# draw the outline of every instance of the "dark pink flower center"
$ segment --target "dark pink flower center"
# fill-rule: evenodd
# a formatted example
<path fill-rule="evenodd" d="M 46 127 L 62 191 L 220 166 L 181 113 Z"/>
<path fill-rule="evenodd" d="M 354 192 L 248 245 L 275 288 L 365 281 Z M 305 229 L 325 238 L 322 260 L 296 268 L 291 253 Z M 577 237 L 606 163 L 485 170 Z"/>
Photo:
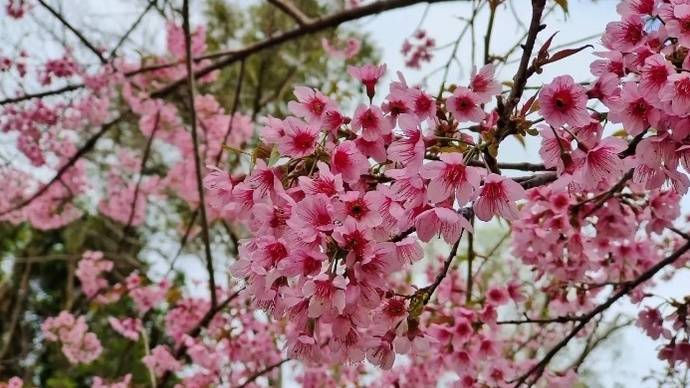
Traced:
<path fill-rule="evenodd" d="M 574 97 L 569 89 L 562 89 L 554 93 L 553 100 L 553 104 L 556 109 L 561 112 L 565 112 L 571 109 L 574 105 Z"/>
<path fill-rule="evenodd" d="M 459 183 L 463 181 L 465 177 L 465 166 L 460 165 L 456 164 L 447 165 L 444 171 L 443 179 L 449 182 L 455 183 Z"/>
<path fill-rule="evenodd" d="M 663 85 L 666 81 L 668 77 L 668 73 L 666 67 L 662 65 L 658 65 L 651 68 L 648 72 L 647 78 L 655 84 L 659 85 Z"/>
<path fill-rule="evenodd" d="M 313 146 L 315 138 L 313 134 L 306 132 L 298 132 L 293 138 L 293 143 L 295 148 L 301 151 L 307 151 Z"/>
<path fill-rule="evenodd" d="M 467 111 L 473 107 L 474 105 L 472 99 L 466 96 L 461 96 L 456 99 L 455 106 L 458 111 L 462 112 Z"/>
<path fill-rule="evenodd" d="M 424 112 L 428 111 L 431 107 L 432 103 L 431 99 L 425 95 L 419 95 L 415 100 L 415 111 L 418 112 Z"/>
<path fill-rule="evenodd" d="M 266 248 L 266 252 L 274 265 L 276 264 L 287 256 L 287 251 L 284 245 L 279 242 L 269 244 Z"/>
<path fill-rule="evenodd" d="M 369 211 L 366 202 L 361 198 L 356 199 L 356 200 L 346 203 L 347 210 L 347 214 L 358 220 L 365 216 Z"/>
<path fill-rule="evenodd" d="M 323 112 L 325 107 L 325 103 L 321 100 L 318 98 L 312 98 L 308 105 L 309 110 L 314 114 L 320 116 Z"/>
<path fill-rule="evenodd" d="M 646 115 L 650 107 L 644 100 L 645 99 L 640 98 L 634 102 L 630 105 L 630 111 L 634 116 L 642 118 L 646 117 Z"/>
<path fill-rule="evenodd" d="M 378 127 L 378 120 L 377 118 L 371 110 L 366 110 L 368 111 L 364 112 L 360 119 L 362 127 L 369 129 Z"/>

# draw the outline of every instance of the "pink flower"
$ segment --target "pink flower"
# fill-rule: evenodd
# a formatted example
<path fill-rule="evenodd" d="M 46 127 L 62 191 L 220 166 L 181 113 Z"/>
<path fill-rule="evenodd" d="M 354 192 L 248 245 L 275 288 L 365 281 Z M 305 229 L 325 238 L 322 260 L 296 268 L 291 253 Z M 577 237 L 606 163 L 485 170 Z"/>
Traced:
<path fill-rule="evenodd" d="M 493 64 L 487 64 L 480 69 L 478 73 L 475 66 L 472 70 L 469 87 L 476 95 L 477 100 L 481 103 L 486 103 L 490 101 L 492 97 L 500 93 L 501 91 L 501 85 L 494 77 L 495 69 Z"/>
<path fill-rule="evenodd" d="M 382 338 L 378 340 L 378 345 L 369 349 L 367 353 L 367 359 L 373 364 L 377 366 L 382 369 L 386 370 L 391 369 L 395 360 L 395 354 L 393 350 L 392 342 L 386 339 Z"/>
<path fill-rule="evenodd" d="M 640 312 L 638 316 L 637 326 L 641 327 L 646 333 L 649 337 L 655 340 L 659 338 L 662 334 L 666 336 L 670 334 L 669 331 L 663 328 L 663 318 L 661 314 L 658 309 L 647 308 Z"/>
<path fill-rule="evenodd" d="M 479 105 L 480 103 L 480 99 L 476 93 L 465 87 L 457 87 L 452 96 L 448 98 L 446 102 L 448 111 L 452 113 L 455 119 L 459 122 L 471 122 L 478 123 L 482 121 L 485 116 L 485 113 Z"/>
<path fill-rule="evenodd" d="M 650 126 L 658 122 L 660 116 L 660 112 L 649 104 L 645 99 L 638 88 L 637 84 L 628 81 L 622 88 L 620 97 L 616 98 L 610 105 L 609 119 L 615 123 L 620 122 L 628 133 L 634 136 L 642 132 Z"/>
<path fill-rule="evenodd" d="M 330 167 L 325 163 L 321 161 L 317 161 L 317 167 L 319 171 L 317 179 L 304 176 L 300 176 L 298 179 L 300 188 L 304 191 L 305 195 L 315 195 L 321 193 L 330 197 L 343 192 L 343 180 L 340 174 L 335 175 L 330 171 Z"/>
<path fill-rule="evenodd" d="M 545 167 L 550 168 L 556 168 L 559 173 L 563 173 L 566 169 L 565 165 L 567 161 L 571 161 L 570 156 L 571 146 L 565 137 L 562 129 L 552 129 L 548 126 L 543 126 L 545 127 L 539 131 L 542 138 L 539 153 L 540 156 L 544 162 Z"/>
<path fill-rule="evenodd" d="M 419 129 L 417 121 L 411 118 L 409 114 L 403 114 L 399 116 L 399 124 L 403 130 L 403 134 L 399 139 L 392 142 L 388 148 L 388 158 L 393 161 L 401 163 L 406 168 L 415 170 L 421 167 L 424 158 L 425 146 L 421 129 Z"/>
<path fill-rule="evenodd" d="M 391 122 L 385 118 L 380 108 L 374 105 L 367 106 L 363 104 L 360 104 L 355 111 L 351 126 L 355 130 L 361 130 L 363 138 L 368 141 L 374 141 L 383 136 L 390 134 L 392 130 Z"/>
<path fill-rule="evenodd" d="M 665 26 L 669 35 L 678 38 L 678 42 L 681 46 L 690 47 L 690 4 L 673 4 L 673 11 L 672 18 L 666 18 Z"/>
<path fill-rule="evenodd" d="M 207 191 L 206 201 L 210 207 L 217 210 L 221 210 L 224 206 L 232 200 L 233 183 L 228 173 L 214 166 L 208 166 L 207 168 L 210 172 L 204 177 L 203 182 L 204 187 Z"/>
<path fill-rule="evenodd" d="M 129 291 L 129 295 L 133 300 L 138 311 L 143 314 L 159 304 L 165 297 L 170 286 L 166 279 L 165 279 L 157 284 L 144 287 L 139 287 Z"/>
<path fill-rule="evenodd" d="M 109 317 L 108 320 L 109 323 L 114 330 L 124 337 L 133 341 L 138 341 L 139 337 L 139 334 L 142 329 L 142 324 L 140 320 L 136 318 L 127 317 L 122 319 L 115 318 L 113 317 Z"/>
<path fill-rule="evenodd" d="M 306 242 L 315 242 L 320 233 L 333 230 L 334 226 L 334 208 L 329 198 L 323 193 L 309 196 L 295 205 L 293 209 L 291 217 L 287 220 L 287 225 L 291 228 Z"/>
<path fill-rule="evenodd" d="M 322 38 L 321 43 L 324 50 L 329 56 L 336 59 L 345 60 L 350 59 L 359 53 L 361 46 L 361 40 L 354 38 L 348 38 L 345 42 L 344 47 L 337 47 L 331 44 L 329 40 L 325 38 Z"/>
<path fill-rule="evenodd" d="M 509 302 L 510 297 L 506 289 L 494 286 L 489 289 L 486 293 L 486 297 L 488 302 L 496 306 L 500 306 Z"/>
<path fill-rule="evenodd" d="M 108 260 L 103 260 L 103 252 L 85 251 L 81 259 L 75 272 L 75 274 L 81 283 L 81 287 L 84 293 L 88 298 L 92 298 L 104 289 L 108 287 L 108 282 L 101 274 L 110 272 L 113 267 L 113 262 Z"/>
<path fill-rule="evenodd" d="M 301 360 L 307 362 L 317 362 L 321 353 L 320 348 L 313 337 L 308 335 L 299 335 L 288 338 L 287 345 L 288 352 L 287 350 L 288 357 L 298 360 Z"/>
<path fill-rule="evenodd" d="M 647 57 L 641 70 L 639 85 L 639 91 L 648 101 L 654 103 L 658 101 L 658 95 L 662 88 L 665 86 L 670 75 L 675 73 L 673 65 L 669 63 L 663 55 L 658 54 Z"/>
<path fill-rule="evenodd" d="M 343 179 L 345 182 L 352 183 L 359 181 L 361 175 L 366 173 L 369 168 L 369 164 L 367 160 L 357 148 L 354 142 L 347 140 L 342 142 L 332 151 L 331 164 L 331 171 L 336 174 L 342 174 Z"/>
<path fill-rule="evenodd" d="M 655 11 L 656 0 L 627 0 L 629 1 L 622 2 L 617 5 L 616 9 L 619 14 L 624 17 L 631 15 L 650 15 Z"/>
<path fill-rule="evenodd" d="M 375 94 L 375 86 L 379 79 L 386 71 L 386 66 L 385 64 L 377 66 L 370 64 L 365 65 L 360 67 L 348 66 L 347 72 L 353 77 L 361 81 L 366 88 L 367 95 L 371 100 Z"/>
<path fill-rule="evenodd" d="M 384 200 L 383 195 L 376 191 L 371 191 L 367 192 L 363 195 L 356 191 L 349 191 L 339 197 L 339 201 L 336 206 L 338 218 L 343 222 L 347 217 L 365 226 L 371 228 L 378 226 L 382 221 L 382 216 L 376 210 L 380 207 Z"/>
<path fill-rule="evenodd" d="M 581 163 L 574 175 L 579 183 L 586 187 L 596 187 L 601 181 L 611 183 L 619 179 L 623 172 L 624 166 L 618 154 L 626 148 L 627 144 L 624 140 L 614 137 L 609 137 L 602 140 L 594 147 L 587 152 L 582 159 Z"/>
<path fill-rule="evenodd" d="M 690 110 L 690 74 L 686 73 L 675 74 L 675 73 L 668 77 L 668 83 L 659 91 L 659 97 L 661 102 L 670 103 L 673 114 L 680 116 L 686 116 Z"/>
<path fill-rule="evenodd" d="M 100 342 L 95 334 L 88 331 L 88 327 L 84 316 L 76 318 L 67 311 L 63 311 L 56 317 L 51 317 L 45 320 L 41 327 L 43 334 L 48 341 L 58 341 L 62 344 L 61 349 L 65 356 L 71 364 L 89 364 L 99 357 L 103 349 Z"/>
<path fill-rule="evenodd" d="M 509 220 L 513 220 L 518 217 L 517 206 L 516 208 L 515 201 L 525 198 L 526 194 L 521 185 L 509 178 L 503 177 L 497 174 L 490 173 L 484 180 L 484 184 L 480 190 L 479 197 L 474 204 L 474 209 L 477 216 L 480 220 L 489 221 L 494 215 L 498 215 Z"/>
<path fill-rule="evenodd" d="M 319 91 L 318 90 L 303 86 L 297 86 L 294 90 L 294 95 L 297 97 L 298 101 L 290 101 L 288 104 L 288 110 L 300 118 L 304 118 L 309 124 L 319 124 L 321 121 L 325 112 L 335 109 L 335 103 Z"/>
<path fill-rule="evenodd" d="M 347 280 L 338 275 L 331 279 L 328 274 L 322 273 L 312 280 L 308 280 L 304 285 L 302 290 L 305 297 L 310 298 L 308 310 L 308 316 L 311 318 L 317 318 L 325 314 L 332 314 L 336 312 L 341 315 L 345 307 L 345 289 L 347 285 Z"/>
<path fill-rule="evenodd" d="M 166 346 L 159 345 L 151 350 L 151 354 L 145 356 L 142 360 L 145 365 L 158 377 L 160 377 L 167 372 L 176 372 L 182 367 L 181 363 L 172 356 Z"/>
<path fill-rule="evenodd" d="M 285 192 L 276 170 L 274 168 L 268 167 L 263 159 L 258 159 L 250 176 L 244 181 L 249 188 L 253 190 L 252 194 L 255 202 L 259 202 L 269 194 L 274 196 L 278 193 Z M 236 198 L 239 198 L 237 191 L 239 185 L 232 191 Z"/>
<path fill-rule="evenodd" d="M 285 120 L 285 135 L 278 144 L 278 148 L 281 153 L 294 158 L 300 158 L 311 154 L 315 150 L 317 140 L 320 130 L 315 126 L 306 124 L 295 118 L 289 118 Z"/>
<path fill-rule="evenodd" d="M 415 222 L 416 233 L 420 240 L 427 242 L 436 235 L 442 235 L 444 240 L 449 244 L 453 244 L 460 238 L 462 230 L 473 231 L 472 227 L 468 220 L 451 209 L 439 207 L 424 211 L 416 217 Z"/>
<path fill-rule="evenodd" d="M 411 104 L 413 113 L 421 120 L 427 119 L 431 119 L 435 117 L 437 107 L 435 99 L 433 97 L 421 90 L 416 88 L 408 88 L 406 91 L 407 98 Z"/>
<path fill-rule="evenodd" d="M 554 78 L 551 83 L 544 86 L 539 95 L 540 113 L 548 124 L 557 127 L 567 124 L 573 127 L 584 126 L 588 124 L 591 119 L 587 112 L 586 106 L 587 100 L 586 92 L 582 86 L 576 84 L 571 76 L 565 75 Z"/>
<path fill-rule="evenodd" d="M 106 383 L 102 377 L 96 376 L 93 378 L 93 382 L 90 388 L 130 388 L 131 384 L 132 375 L 128 373 L 119 381 L 113 381 Z M 7 388 L 12 388 L 11 386 Z"/>
<path fill-rule="evenodd" d="M 642 19 L 637 15 L 631 15 L 626 17 L 621 21 L 611 22 L 607 25 L 603 39 L 613 50 L 627 51 L 625 52 L 631 51 L 643 41 L 644 37 L 644 28 Z"/>
<path fill-rule="evenodd" d="M 444 153 L 440 155 L 440 161 L 433 161 L 424 165 L 420 171 L 420 175 L 424 178 L 429 180 L 427 196 L 430 201 L 436 203 L 442 202 L 449 197 L 455 196 L 461 207 L 473 198 L 475 191 L 479 186 L 481 181 L 482 169 L 474 167 L 465 166 L 463 162 L 463 157 L 461 153 Z"/>
<path fill-rule="evenodd" d="M 283 260 L 278 263 L 278 270 L 286 276 L 295 276 L 300 275 L 305 276 L 318 274 L 322 268 L 322 264 L 329 258 L 324 254 L 315 250 L 298 249 Z"/>

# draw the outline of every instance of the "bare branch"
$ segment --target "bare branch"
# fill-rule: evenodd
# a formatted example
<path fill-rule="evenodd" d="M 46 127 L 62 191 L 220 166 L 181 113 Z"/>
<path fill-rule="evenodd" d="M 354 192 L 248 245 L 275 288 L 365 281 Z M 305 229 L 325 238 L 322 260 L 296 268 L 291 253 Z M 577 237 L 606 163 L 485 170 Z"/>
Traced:
<path fill-rule="evenodd" d="M 54 16 L 68 29 L 91 51 L 96 55 L 102 64 L 106 64 L 108 62 L 100 50 L 93 45 L 83 34 L 74 27 L 56 10 L 49 5 L 43 0 L 38 0 L 39 3 Z"/>
<path fill-rule="evenodd" d="M 283 360 L 268 366 L 262 370 L 259 371 L 251 376 L 242 384 L 237 388 L 243 388 L 255 381 L 256 379 L 280 366 L 286 362 L 290 360 L 288 359 L 283 359 Z"/>
<path fill-rule="evenodd" d="M 295 22 L 301 26 L 307 25 L 311 21 L 309 17 L 305 15 L 302 11 L 289 0 L 266 0 L 271 4 L 278 8 L 283 12 L 288 15 L 295 20 Z"/>
<path fill-rule="evenodd" d="M 599 314 L 605 311 L 618 300 L 629 293 L 642 283 L 650 279 L 657 273 L 667 266 L 673 263 L 690 249 L 690 241 L 669 256 L 660 261 L 633 281 L 626 283 L 614 294 L 601 304 L 583 316 L 577 325 L 571 330 L 569 334 L 553 347 L 541 360 L 515 381 L 515 388 L 525 384 L 532 385 L 541 377 L 546 367 L 557 353 L 563 348 L 595 317 Z M 531 381 L 527 380 L 533 375 Z"/>
<path fill-rule="evenodd" d="M 439 3 L 453 0 L 383 0 L 343 11 L 324 17 L 316 19 L 309 23 L 294 29 L 253 44 L 241 49 L 211 54 L 200 58 L 205 59 L 222 57 L 223 58 L 210 65 L 203 68 L 194 73 L 194 77 L 198 78 L 225 67 L 235 62 L 243 59 L 257 52 L 275 47 L 292 40 L 338 26 L 343 23 L 386 11 L 421 3 Z M 187 81 L 182 78 L 153 93 L 151 97 L 155 98 L 165 96 Z"/>
<path fill-rule="evenodd" d="M 197 127 L 197 116 L 195 106 L 196 85 L 193 70 L 191 47 L 191 32 L 189 22 L 189 7 L 188 0 L 183 0 L 183 27 L 185 35 L 186 66 L 190 111 L 191 128 L 194 151 L 194 158 L 197 188 L 199 199 L 200 219 L 202 230 L 202 234 L 205 250 L 207 270 L 209 278 L 209 284 L 211 305 L 211 309 L 215 309 L 217 303 L 215 277 L 213 265 L 213 260 L 210 245 L 210 240 L 202 180 L 201 163 L 199 153 L 199 143 Z"/>

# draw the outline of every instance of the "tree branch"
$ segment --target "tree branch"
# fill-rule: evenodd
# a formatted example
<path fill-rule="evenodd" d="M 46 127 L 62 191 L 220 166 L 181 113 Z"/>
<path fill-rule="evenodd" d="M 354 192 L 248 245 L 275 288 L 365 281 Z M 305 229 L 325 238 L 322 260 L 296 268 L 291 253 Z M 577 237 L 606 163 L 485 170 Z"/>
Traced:
<path fill-rule="evenodd" d="M 102 64 L 106 64 L 108 62 L 104 56 L 102 55 L 101 50 L 97 49 L 83 34 L 74 27 L 56 10 L 49 5 L 43 0 L 38 0 L 39 3 L 54 16 L 68 29 L 91 51 L 96 55 Z"/>
<path fill-rule="evenodd" d="M 245 382 L 241 384 L 238 388 L 244 388 L 253 382 L 258 378 L 267 373 L 278 367 L 279 367 L 286 362 L 290 360 L 288 359 L 283 359 L 283 360 L 268 366 L 265 368 L 257 372 L 248 378 Z"/>
<path fill-rule="evenodd" d="M 189 22 L 189 7 L 188 0 L 183 0 L 183 27 L 185 35 L 185 41 L 187 80 L 189 98 L 191 127 L 192 137 L 194 149 L 194 158 L 197 188 L 199 199 L 200 219 L 202 230 L 202 234 L 205 250 L 207 270 L 209 277 L 209 284 L 211 305 L 211 309 L 215 309 L 217 303 L 215 277 L 210 242 L 202 179 L 201 164 L 199 153 L 199 143 L 197 127 L 197 115 L 195 107 L 195 97 L 196 93 L 195 78 L 193 74 L 193 70 L 191 48 L 191 34 Z"/>
<path fill-rule="evenodd" d="M 283 12 L 291 17 L 298 25 L 303 26 L 307 24 L 311 21 L 309 17 L 305 15 L 302 11 L 289 0 L 266 0 L 271 4 L 278 8 Z"/>
<path fill-rule="evenodd" d="M 557 353 L 568 344 L 570 340 L 576 336 L 594 317 L 606 310 L 618 300 L 629 293 L 639 285 L 648 280 L 665 267 L 673 263 L 690 249 L 690 240 L 684 244 L 684 245 L 669 256 L 660 261 L 633 281 L 626 283 L 614 294 L 601 304 L 583 316 L 577 325 L 571 330 L 569 334 L 553 347 L 541 360 L 515 381 L 515 388 L 524 384 L 533 385 L 542 375 L 546 367 Z M 529 382 L 528 381 L 531 375 L 535 375 Z"/>
<path fill-rule="evenodd" d="M 306 35 L 316 33 L 327 29 L 336 27 L 346 22 L 387 11 L 422 3 L 434 3 L 445 2 L 453 0 L 381 0 L 369 4 L 339 12 L 331 15 L 316 19 L 304 25 L 248 46 L 242 49 L 216 53 L 200 57 L 200 59 L 223 58 L 193 73 L 195 78 L 202 77 L 212 72 L 223 68 L 235 62 L 243 59 L 257 52 L 275 47 L 292 40 L 300 38 Z M 165 96 L 186 82 L 186 79 L 182 78 L 152 93 L 151 97 L 156 98 Z"/>
<path fill-rule="evenodd" d="M 123 114 L 107 123 L 103 124 L 100 130 L 90 138 L 86 142 L 82 147 L 59 168 L 55 176 L 47 183 L 40 188 L 31 196 L 17 204 L 7 209 L 0 211 L 0 216 L 4 215 L 23 208 L 30 204 L 34 200 L 46 192 L 54 183 L 58 182 L 67 171 L 83 156 L 94 148 L 98 140 L 123 119 L 128 112 L 124 112 Z"/>

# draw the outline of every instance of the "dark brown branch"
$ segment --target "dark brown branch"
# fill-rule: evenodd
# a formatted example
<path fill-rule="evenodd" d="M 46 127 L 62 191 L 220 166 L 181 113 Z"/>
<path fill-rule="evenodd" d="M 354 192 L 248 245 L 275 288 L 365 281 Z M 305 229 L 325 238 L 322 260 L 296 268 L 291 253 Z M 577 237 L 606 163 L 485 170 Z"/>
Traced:
<path fill-rule="evenodd" d="M 197 127 L 197 115 L 195 107 L 195 97 L 196 93 L 195 78 L 193 74 L 193 69 L 191 47 L 191 32 L 189 22 L 189 7 L 188 0 L 183 0 L 183 27 L 185 35 L 185 41 L 187 80 L 190 109 L 191 130 L 194 149 L 194 158 L 197 188 L 199 199 L 200 219 L 202 230 L 202 237 L 204 244 L 206 259 L 207 270 L 209 277 L 209 284 L 211 305 L 211 309 L 215 309 L 217 303 L 215 277 L 213 265 L 213 260 L 210 245 L 210 241 L 204 195 L 202 179 L 201 163 L 199 153 L 199 143 Z"/>
<path fill-rule="evenodd" d="M 542 174 L 522 177 L 511 178 L 515 181 L 519 183 L 524 189 L 528 189 L 545 185 L 554 181 L 557 179 L 557 175 L 554 171 Z"/>
<path fill-rule="evenodd" d="M 599 314 L 605 311 L 619 299 L 628 294 L 638 286 L 651 278 L 657 273 L 667 266 L 673 263 L 690 249 L 690 241 L 669 256 L 660 261 L 631 282 L 625 284 L 614 294 L 601 304 L 583 316 L 577 325 L 571 330 L 569 334 L 553 347 L 541 360 L 515 381 L 515 388 L 525 384 L 532 385 L 540 378 L 547 366 L 556 354 L 563 348 L 595 317 Z M 533 374 L 534 376 L 528 383 L 528 380 Z"/>
<path fill-rule="evenodd" d="M 534 71 L 529 65 L 530 60 L 535 44 L 538 33 L 544 28 L 541 22 L 546 0 L 532 0 L 532 15 L 531 20 L 518 69 L 513 79 L 513 85 L 509 95 L 505 101 L 498 100 L 498 106 L 499 118 L 497 124 L 496 136 L 497 145 L 510 134 L 514 132 L 516 125 L 512 122 L 511 117 L 521 98 L 528 78 Z M 500 173 L 496 160 L 486 149 L 483 154 L 490 170 L 495 173 Z"/>
<path fill-rule="evenodd" d="M 159 126 L 160 118 L 160 109 L 156 114 L 152 131 L 146 143 L 140 166 L 139 173 L 133 196 L 133 200 L 127 222 L 123 228 L 122 237 L 118 245 L 120 248 L 124 247 L 124 242 L 128 235 L 134 219 L 141 186 L 143 180 L 146 164 L 150 156 L 154 138 Z"/>
<path fill-rule="evenodd" d="M 491 1 L 489 3 L 490 10 L 489 21 L 488 21 L 486 33 L 484 37 L 484 65 L 488 64 L 492 61 L 492 57 L 490 53 L 490 44 L 493 28 L 496 12 L 497 7 L 499 3 L 495 0 Z"/>
<path fill-rule="evenodd" d="M 240 98 L 242 88 L 244 80 L 245 68 L 245 62 L 244 60 L 240 62 L 240 66 L 238 78 L 230 117 L 228 127 L 221 143 L 221 148 L 219 151 L 215 161 L 216 166 L 219 165 L 221 159 L 224 152 L 224 148 L 222 147 L 227 141 L 232 131 L 236 114 L 239 108 Z"/>
<path fill-rule="evenodd" d="M 149 4 L 123 35 L 111 51 L 109 58 L 111 59 L 115 57 L 118 49 L 122 46 L 129 36 L 139 25 L 145 16 L 151 9 L 155 5 L 157 0 L 149 0 Z"/>
<path fill-rule="evenodd" d="M 504 163 L 499 162 L 498 165 L 500 169 L 537 172 L 546 171 L 555 171 L 555 168 L 546 168 L 543 164 L 539 163 L 520 162 L 512 163 L 508 162 Z M 472 160 L 467 162 L 467 165 L 478 167 L 484 167 L 484 162 L 477 160 Z"/>
<path fill-rule="evenodd" d="M 106 64 L 107 62 L 101 51 L 97 48 L 79 31 L 74 27 L 56 10 L 49 5 L 43 0 L 38 0 L 39 3 L 55 17 L 68 29 L 91 51 L 96 55 L 102 64 Z"/>
<path fill-rule="evenodd" d="M 297 7 L 289 0 L 266 0 L 271 4 L 278 8 L 283 12 L 291 17 L 298 25 L 303 26 L 310 22 L 310 18 L 307 16 Z"/>
<path fill-rule="evenodd" d="M 283 359 L 283 360 L 268 366 L 265 368 L 257 372 L 248 378 L 245 382 L 241 384 L 238 388 L 243 388 L 255 381 L 258 378 L 280 366 L 286 362 L 290 360 L 288 359 Z"/>
<path fill-rule="evenodd" d="M 541 23 L 541 19 L 544 9 L 546 0 L 532 0 L 532 15 L 526 41 L 523 47 L 523 52 L 518 69 L 513 79 L 513 85 L 510 93 L 504 105 L 502 114 L 503 124 L 506 124 L 508 119 L 519 102 L 522 96 L 527 80 L 531 74 L 529 70 L 529 64 L 538 33 L 545 27 Z"/>
<path fill-rule="evenodd" d="M 454 258 L 456 257 L 460 242 L 462 238 L 463 229 L 460 236 L 457 240 L 452 247 L 450 252 L 445 261 L 442 270 L 437 275 L 433 283 L 428 286 L 424 288 L 419 290 L 423 292 L 423 304 L 426 305 L 429 301 L 433 294 L 447 274 L 447 273 Z"/>
<path fill-rule="evenodd" d="M 499 325 L 513 325 L 536 324 L 541 325 L 545 324 L 558 323 L 579 322 L 585 318 L 582 316 L 561 316 L 553 318 L 532 319 L 534 318 L 525 317 L 525 319 L 517 320 L 504 320 L 495 322 Z"/>
<path fill-rule="evenodd" d="M 41 98 L 64 93 L 80 89 L 84 87 L 84 84 L 76 84 L 74 85 L 69 85 L 56 89 L 20 96 L 0 100 L 0 106 L 20 102 L 36 98 Z"/>
<path fill-rule="evenodd" d="M 200 58 L 205 59 L 222 57 L 218 61 L 195 72 L 194 77 L 198 78 L 220 69 L 260 51 L 276 47 L 286 42 L 328 29 L 336 27 L 343 23 L 379 13 L 420 3 L 439 3 L 453 0 L 381 0 L 369 4 L 339 12 L 328 16 L 316 19 L 305 25 L 253 44 L 241 49 L 211 54 Z M 186 82 L 186 79 L 182 78 L 153 93 L 151 97 L 155 98 L 165 96 Z"/>

